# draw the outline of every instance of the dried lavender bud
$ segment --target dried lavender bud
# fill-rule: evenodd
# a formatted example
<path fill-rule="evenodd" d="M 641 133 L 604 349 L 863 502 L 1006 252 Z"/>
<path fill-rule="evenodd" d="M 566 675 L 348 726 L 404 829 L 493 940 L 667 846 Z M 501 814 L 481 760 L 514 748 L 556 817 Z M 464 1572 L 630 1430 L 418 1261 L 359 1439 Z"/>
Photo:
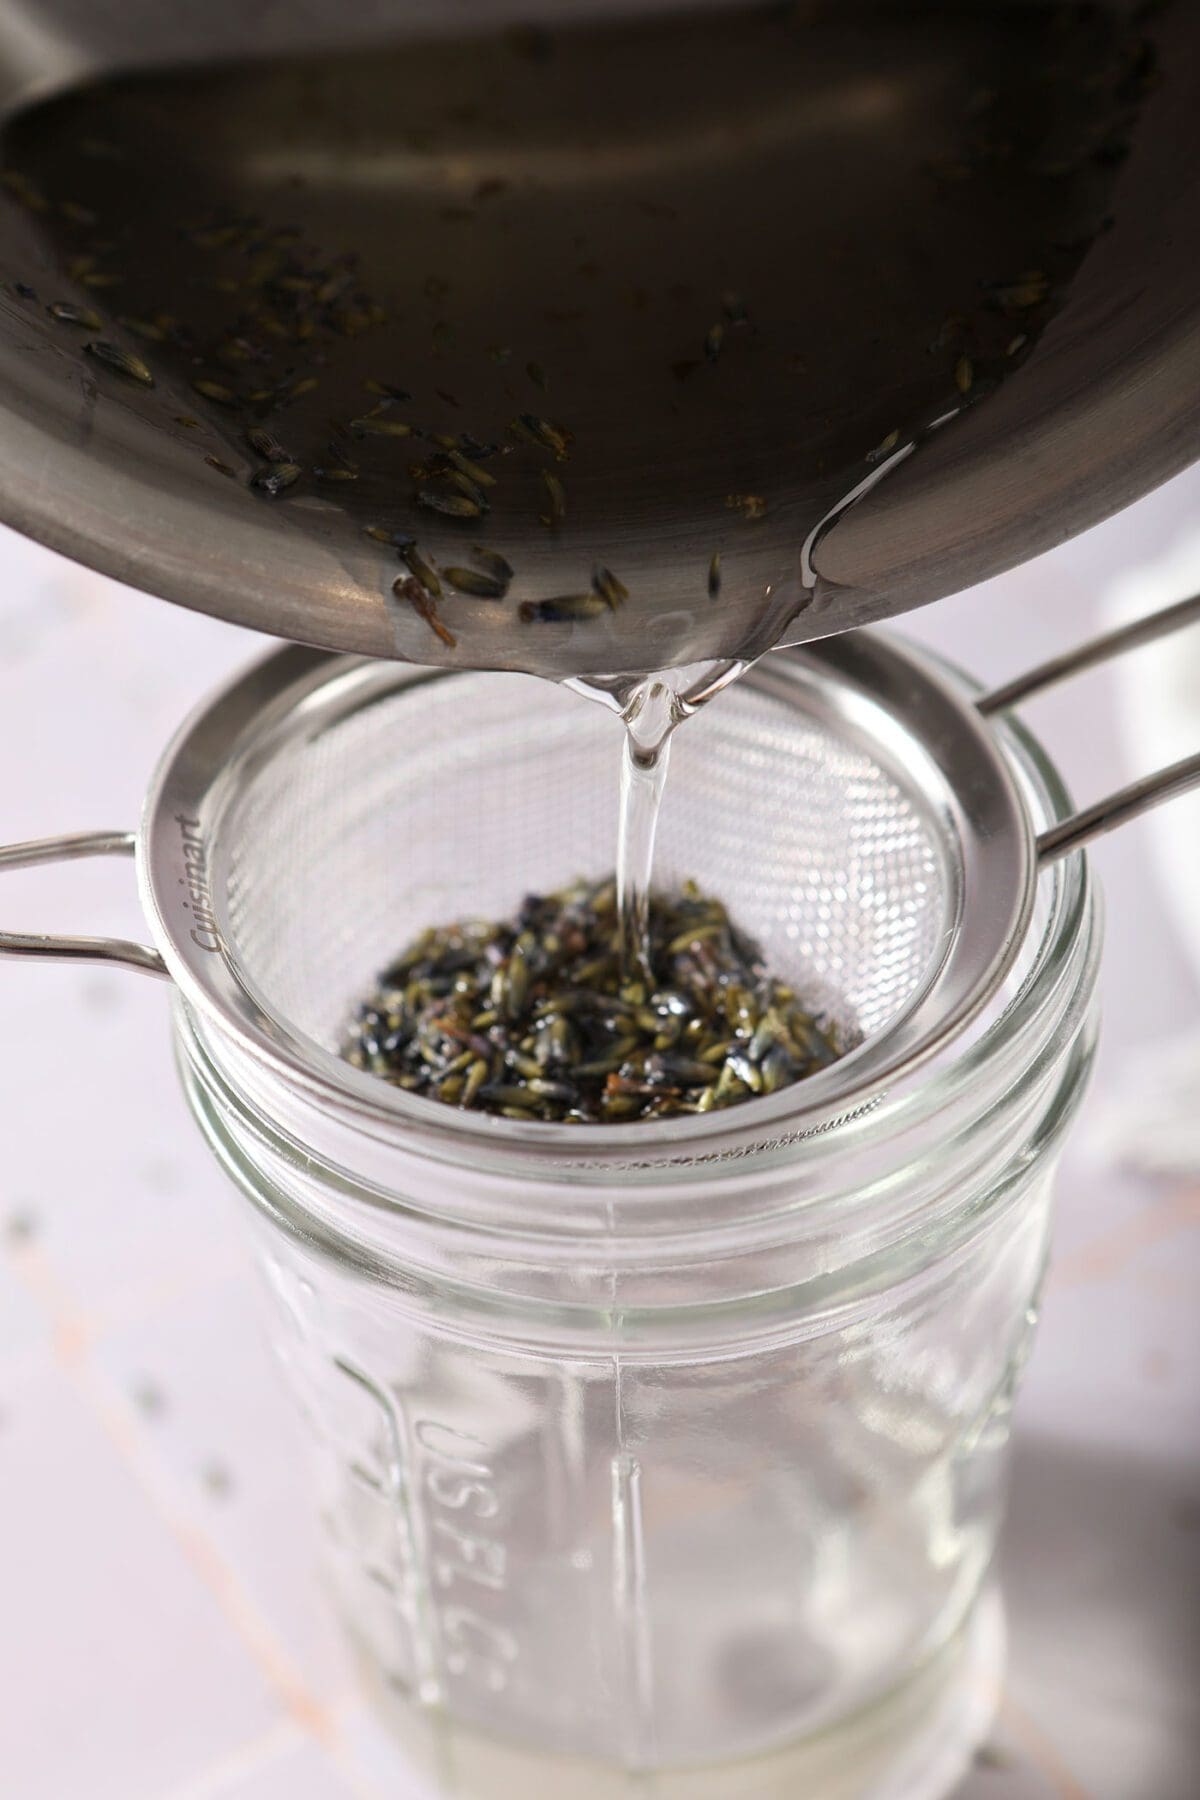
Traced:
<path fill-rule="evenodd" d="M 501 922 L 469 922 L 426 930 L 384 971 L 353 1017 L 343 1049 L 348 1062 L 409 1092 L 460 1108 L 544 1122 L 612 1122 L 705 1112 L 789 1086 L 833 1062 L 843 1049 L 832 1026 L 799 1002 L 789 987 L 768 975 L 757 947 L 731 923 L 724 906 L 688 883 L 678 895 L 651 898 L 650 955 L 654 984 L 627 977 L 622 965 L 614 881 L 608 880 L 526 898 L 515 917 Z"/>

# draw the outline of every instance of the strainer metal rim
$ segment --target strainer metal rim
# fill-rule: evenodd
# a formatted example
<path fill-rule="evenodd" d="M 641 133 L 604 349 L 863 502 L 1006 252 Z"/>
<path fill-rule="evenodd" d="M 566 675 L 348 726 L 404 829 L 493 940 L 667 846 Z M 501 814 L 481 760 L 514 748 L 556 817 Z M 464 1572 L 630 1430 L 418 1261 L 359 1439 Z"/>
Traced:
<path fill-rule="evenodd" d="M 198 929 L 190 898 L 198 886 L 220 895 L 226 866 L 220 822 L 240 783 L 294 733 L 316 733 L 335 720 L 400 688 L 457 678 L 453 671 L 389 664 L 293 646 L 272 652 L 200 706 L 169 742 L 147 794 L 137 849 L 139 885 L 154 939 L 185 1003 L 220 1034 L 320 1103 L 349 1111 L 365 1129 L 402 1130 L 433 1153 L 461 1157 L 469 1147 L 569 1159 L 579 1167 L 675 1155 L 740 1154 L 823 1132 L 834 1120 L 859 1112 L 944 1050 L 975 1022 L 1016 958 L 1028 928 L 1036 894 L 1036 844 L 1029 813 L 996 734 L 936 660 L 874 630 L 828 639 L 766 658 L 743 679 L 791 703 L 820 696 L 850 737 L 870 741 L 873 755 L 912 778 L 915 758 L 941 843 L 958 847 L 945 861 L 955 913 L 938 958 L 914 995 L 890 1022 L 829 1069 L 779 1093 L 707 1115 L 594 1126 L 520 1122 L 439 1107 L 360 1072 L 274 1014 L 229 950 L 220 927 Z M 920 717 L 923 736 L 901 722 Z"/>

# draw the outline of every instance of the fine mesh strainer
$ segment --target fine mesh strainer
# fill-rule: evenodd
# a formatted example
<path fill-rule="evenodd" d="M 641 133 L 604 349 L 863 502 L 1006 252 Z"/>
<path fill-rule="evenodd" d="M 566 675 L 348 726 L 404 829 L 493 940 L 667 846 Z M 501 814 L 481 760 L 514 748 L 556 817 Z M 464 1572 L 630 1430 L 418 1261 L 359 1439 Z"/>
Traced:
<path fill-rule="evenodd" d="M 725 1127 L 728 1114 L 599 1127 L 531 1125 L 440 1108 L 353 1070 L 336 1054 L 351 1006 L 403 943 L 431 922 L 508 913 L 525 893 L 610 870 L 615 845 L 619 732 L 608 713 L 547 682 L 513 675 L 428 671 L 288 647 L 272 655 L 201 708 L 168 749 L 148 797 L 141 832 L 58 839 L 0 851 L 0 867 L 137 849 L 143 899 L 158 949 L 109 940 L 0 934 L 0 952 L 122 962 L 175 979 L 188 1006 L 261 1062 L 426 1133 L 557 1134 L 576 1151 L 598 1134 L 605 1144 L 702 1138 Z M 680 730 L 660 832 L 657 880 L 664 886 L 693 875 L 760 941 L 770 962 L 837 1021 L 852 1049 L 839 1063 L 804 1083 L 736 1109 L 761 1144 L 795 1135 L 798 1122 L 855 1110 L 963 1033 L 1001 986 L 1030 928 L 1040 867 L 1154 802 L 1200 782 L 1200 754 L 1036 834 L 1017 768 L 986 719 L 1064 675 L 1200 616 L 1200 597 L 1078 649 L 974 704 L 965 685 L 927 657 L 870 632 L 852 634 L 768 658 Z"/>

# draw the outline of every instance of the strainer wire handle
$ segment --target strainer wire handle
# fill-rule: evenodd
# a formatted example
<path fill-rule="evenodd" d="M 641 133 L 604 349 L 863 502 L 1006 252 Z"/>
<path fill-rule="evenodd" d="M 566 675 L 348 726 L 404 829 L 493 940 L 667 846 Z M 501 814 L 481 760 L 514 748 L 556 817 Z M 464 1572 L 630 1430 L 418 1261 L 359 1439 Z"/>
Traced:
<path fill-rule="evenodd" d="M 978 699 L 977 708 L 986 717 L 1001 713 L 1068 678 L 1200 620 L 1200 595 L 1195 595 L 1142 618 L 1105 632 L 1043 663 Z M 1038 863 L 1044 866 L 1164 802 L 1200 786 L 1200 753 L 1196 753 L 1134 782 L 1045 830 L 1037 840 Z"/>
<path fill-rule="evenodd" d="M 125 939 L 62 935 L 17 933 L 0 930 L 0 956 L 43 957 L 55 960 L 117 963 L 151 975 L 168 976 L 166 966 L 157 950 Z M 0 847 L 0 870 L 105 855 L 133 855 L 136 848 L 136 834 L 124 832 L 96 832 L 67 835 Z"/>

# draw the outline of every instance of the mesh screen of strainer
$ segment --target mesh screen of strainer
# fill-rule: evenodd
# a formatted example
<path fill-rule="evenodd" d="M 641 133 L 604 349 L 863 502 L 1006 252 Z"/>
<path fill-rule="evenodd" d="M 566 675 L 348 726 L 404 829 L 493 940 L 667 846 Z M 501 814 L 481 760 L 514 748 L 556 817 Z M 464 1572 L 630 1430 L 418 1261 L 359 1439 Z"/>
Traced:
<path fill-rule="evenodd" d="M 622 730 L 618 719 L 574 694 L 526 677 L 468 673 L 368 688 L 361 703 L 304 731 L 285 732 L 239 783 L 222 817 L 218 909 L 227 952 L 273 1015 L 330 1050 L 338 1047 L 349 1011 L 382 967 L 421 928 L 465 917 L 508 915 L 526 893 L 609 872 L 614 864 Z M 759 940 L 774 971 L 792 980 L 855 1036 L 872 1034 L 915 994 L 952 922 L 955 897 L 946 875 L 944 824 L 919 786 L 887 771 L 874 747 L 754 674 L 725 693 L 678 730 L 659 837 L 657 880 L 664 888 L 690 876 L 726 902 L 736 920 Z"/>

